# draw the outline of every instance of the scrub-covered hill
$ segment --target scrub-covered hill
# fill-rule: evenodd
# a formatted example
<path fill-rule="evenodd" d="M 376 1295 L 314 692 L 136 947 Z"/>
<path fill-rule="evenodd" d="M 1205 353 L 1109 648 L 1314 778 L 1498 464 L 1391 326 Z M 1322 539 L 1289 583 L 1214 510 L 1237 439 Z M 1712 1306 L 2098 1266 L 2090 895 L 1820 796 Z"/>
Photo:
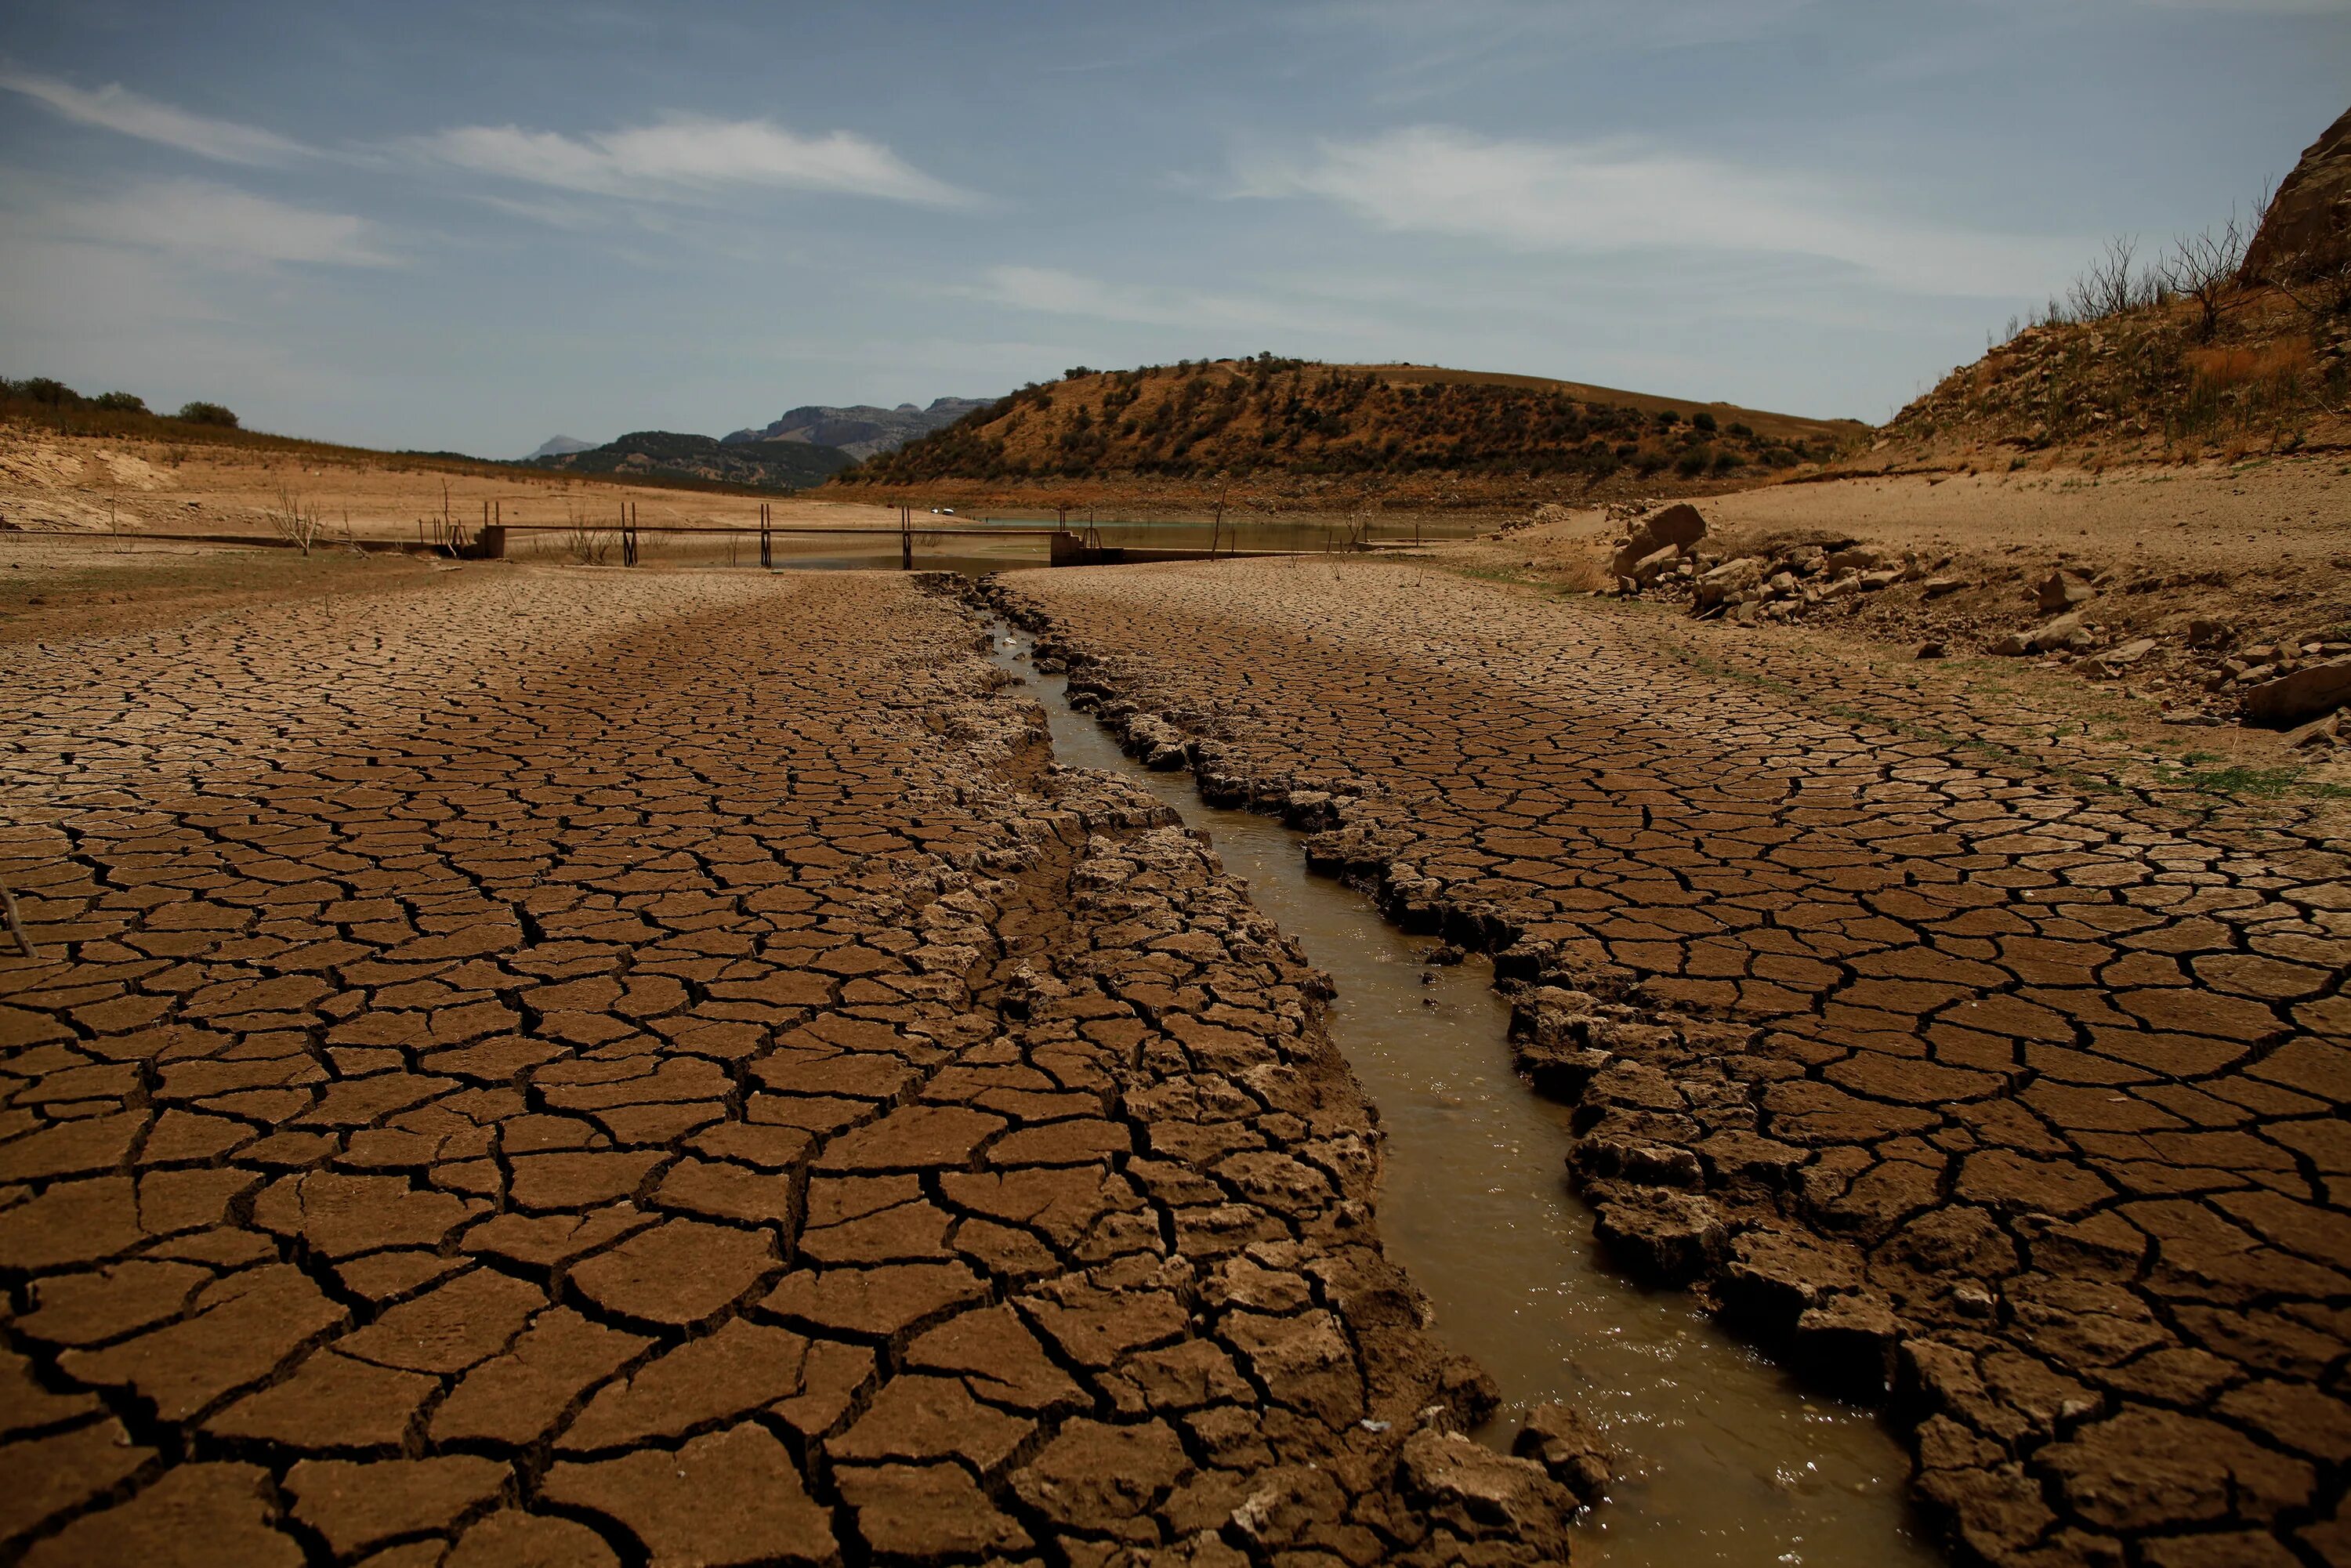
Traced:
<path fill-rule="evenodd" d="M 1646 489 L 1759 478 L 1833 457 L 1866 432 L 1857 422 L 1812 420 L 1524 376 L 1491 375 L 1414 365 L 1330 365 L 1259 355 L 1256 359 L 1193 361 L 1114 372 L 1076 368 L 1054 382 L 1029 386 L 896 451 L 873 456 L 840 477 L 842 485 L 899 486 L 956 483 L 1004 484 L 1244 480 L 1282 476 L 1386 481 L 1407 486 L 1426 479 L 1577 481 L 1590 488 L 1618 478 Z"/>

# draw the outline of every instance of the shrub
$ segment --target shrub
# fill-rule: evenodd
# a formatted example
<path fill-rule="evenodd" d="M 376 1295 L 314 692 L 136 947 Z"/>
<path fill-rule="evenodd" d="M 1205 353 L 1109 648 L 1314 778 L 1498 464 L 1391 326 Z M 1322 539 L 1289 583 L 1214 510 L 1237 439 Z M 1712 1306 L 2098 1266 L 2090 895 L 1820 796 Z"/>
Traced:
<path fill-rule="evenodd" d="M 1655 416 L 1655 423 L 1661 427 L 1670 427 L 1680 423 L 1680 416 L 1677 411 L 1668 408 L 1658 410 Z"/>
<path fill-rule="evenodd" d="M 52 378 L 36 377 L 9 383 L 7 391 L 14 397 L 54 407 L 82 401 L 73 390 Z"/>
<path fill-rule="evenodd" d="M 184 403 L 174 417 L 187 423 L 234 429 L 238 427 L 238 418 L 232 411 L 221 404 L 206 402 L 195 401 Z"/>
<path fill-rule="evenodd" d="M 1718 425 L 1715 417 L 1710 412 L 1701 411 L 1693 416 L 1691 422 L 1698 430 L 1709 433 L 1716 432 Z"/>
<path fill-rule="evenodd" d="M 106 411 L 144 413 L 148 412 L 142 397 L 126 392 L 113 391 L 99 395 L 93 401 L 96 407 Z"/>
<path fill-rule="evenodd" d="M 1676 472 L 1684 478 L 1695 477 L 1703 473 L 1708 465 L 1712 458 L 1711 449 L 1704 446 L 1698 446 L 1686 451 L 1676 465 Z"/>

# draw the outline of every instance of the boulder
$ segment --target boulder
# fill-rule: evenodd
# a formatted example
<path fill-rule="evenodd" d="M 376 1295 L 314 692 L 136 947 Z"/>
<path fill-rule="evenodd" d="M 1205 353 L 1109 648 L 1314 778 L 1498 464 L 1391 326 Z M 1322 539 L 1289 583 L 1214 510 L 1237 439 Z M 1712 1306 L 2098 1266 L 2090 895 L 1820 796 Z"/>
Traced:
<path fill-rule="evenodd" d="M 1629 574 L 1637 584 L 1645 586 L 1679 564 L 1680 557 L 1678 547 L 1665 544 L 1635 562 Z"/>
<path fill-rule="evenodd" d="M 1736 595 L 1759 585 L 1762 580 L 1762 564 L 1754 559 L 1743 557 L 1721 563 L 1702 574 L 1698 580 L 1696 608 L 1702 612 L 1728 601 Z"/>
<path fill-rule="evenodd" d="M 1555 1400 L 1530 1407 L 1512 1443 L 1513 1455 L 1534 1461 L 1588 1506 L 1600 1501 L 1613 1475 L 1613 1457 L 1594 1429 L 1574 1409 Z"/>
<path fill-rule="evenodd" d="M 2032 633 L 2028 632 L 2011 632 L 2002 635 L 1989 645 L 1988 652 L 1998 656 L 2021 656 L 2032 652 L 2031 641 Z"/>
<path fill-rule="evenodd" d="M 2068 650 L 2085 653 L 2095 645 L 2095 638 L 2086 628 L 2078 614 L 2067 613 L 2049 621 L 2028 634 L 2026 640 L 2031 652 L 2044 653 Z"/>
<path fill-rule="evenodd" d="M 2245 723 L 2261 727 L 2289 728 L 2351 704 L 2351 656 L 2302 666 L 2288 674 L 2251 686 L 2243 692 L 2241 712 Z"/>
<path fill-rule="evenodd" d="M 2100 654 L 2098 663 L 2111 673 L 2139 662 L 2157 647 L 2157 641 L 2152 638 L 2138 638 Z"/>
<path fill-rule="evenodd" d="M 1941 576 L 1928 577 L 1923 584 L 1924 596 L 1931 601 L 1960 591 L 1967 586 L 1963 580 Z"/>
<path fill-rule="evenodd" d="M 1917 645 L 1914 651 L 1914 658 L 1920 660 L 1930 660 L 1942 659 L 1948 655 L 1948 647 L 1942 641 L 1928 641 Z"/>
<path fill-rule="evenodd" d="M 1877 568 L 1885 559 L 1885 553 L 1876 547 L 1855 544 L 1844 547 L 1829 554 L 1824 562 L 1826 570 L 1834 572 L 1849 570 L 1861 570 Z"/>
<path fill-rule="evenodd" d="M 1695 507 L 1681 502 L 1655 511 L 1636 522 L 1625 541 L 1618 547 L 1612 562 L 1613 575 L 1639 577 L 1635 569 L 1642 560 L 1662 549 L 1677 553 L 1706 537 L 1706 524 Z"/>
<path fill-rule="evenodd" d="M 2045 614 L 2055 614 L 2086 602 L 2095 596 L 2095 590 L 2086 579 L 2074 572 L 2059 570 L 2036 586 L 2037 606 Z"/>
<path fill-rule="evenodd" d="M 1678 548 L 1696 544 L 1707 536 L 1708 528 L 1703 517 L 1695 507 L 1687 503 L 1677 503 L 1661 508 L 1644 518 L 1639 526 L 1659 543 Z"/>

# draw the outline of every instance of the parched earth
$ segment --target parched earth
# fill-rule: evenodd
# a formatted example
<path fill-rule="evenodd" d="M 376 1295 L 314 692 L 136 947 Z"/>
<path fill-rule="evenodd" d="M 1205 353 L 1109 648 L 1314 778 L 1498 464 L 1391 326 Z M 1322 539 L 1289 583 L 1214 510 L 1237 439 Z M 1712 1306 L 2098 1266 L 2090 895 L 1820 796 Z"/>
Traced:
<path fill-rule="evenodd" d="M 0 654 L 1 876 L 18 892 L 39 956 L 0 960 L 0 1267 L 7 1395 L 0 1403 L 0 1559 L 40 1563 L 1308 1563 L 1556 1562 L 1573 1498 L 1540 1470 L 1459 1437 L 1491 1394 L 1424 1333 L 1422 1300 L 1381 1254 L 1372 1222 L 1376 1133 L 1322 1030 L 1322 982 L 1163 810 L 1126 784 L 1050 765 L 1039 709 L 998 690 L 963 606 L 901 576 L 595 573 L 478 566 L 392 592 L 314 598 Z"/>
<path fill-rule="evenodd" d="M 2220 808 L 2186 789 L 2057 768 L 1966 742 L 1978 725 L 2025 731 L 2034 716 L 1958 714 L 1803 632 L 1758 641 L 1399 564 L 1269 561 L 1020 573 L 996 592 L 1071 671 L 1071 689 L 1156 767 L 1191 768 L 1210 800 L 1286 813 L 1320 864 L 1375 889 L 1394 919 L 1498 953 L 1530 1074 L 1580 1107 L 1573 1169 L 1627 1266 L 1692 1288 L 1819 1375 L 1890 1394 L 1916 1448 L 1917 1495 L 1949 1525 L 1959 1555 L 2005 1564 L 2253 1565 L 2351 1563 L 2346 1352 L 2351 1342 L 2351 849 L 2325 808 Z"/>

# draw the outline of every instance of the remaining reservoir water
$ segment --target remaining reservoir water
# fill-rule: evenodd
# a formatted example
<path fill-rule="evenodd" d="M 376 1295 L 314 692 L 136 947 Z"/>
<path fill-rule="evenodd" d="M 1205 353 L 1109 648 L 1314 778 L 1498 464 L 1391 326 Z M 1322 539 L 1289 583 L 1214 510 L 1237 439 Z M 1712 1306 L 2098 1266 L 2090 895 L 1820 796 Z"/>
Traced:
<path fill-rule="evenodd" d="M 1517 1078 L 1506 1038 L 1508 1013 L 1484 959 L 1432 970 L 1420 961 L 1428 946 L 1389 926 L 1367 895 L 1307 872 L 1297 835 L 1268 817 L 1207 807 L 1185 773 L 1152 773 L 1122 754 L 1103 728 L 1065 704 L 1065 682 L 1034 670 L 1029 637 L 997 627 L 995 656 L 1047 710 L 1057 760 L 1125 775 L 1207 832 L 1227 870 L 1336 983 L 1329 1026 L 1386 1131 L 1378 1224 L 1386 1248 L 1434 1302 L 1442 1340 L 1481 1363 L 1501 1385 L 1506 1407 L 1481 1437 L 1505 1447 L 1523 1407 L 1556 1397 L 1581 1408 L 1607 1432 L 1619 1472 L 1608 1502 L 1586 1514 L 1577 1561 L 1635 1568 L 1802 1563 L 1926 1568 L 1942 1560 L 1917 1529 L 1904 1497 L 1908 1458 L 1872 1413 L 1812 1394 L 1708 1320 L 1680 1293 L 1643 1290 L 1610 1270 L 1592 1235 L 1589 1212 L 1565 1183 L 1569 1116 Z"/>

